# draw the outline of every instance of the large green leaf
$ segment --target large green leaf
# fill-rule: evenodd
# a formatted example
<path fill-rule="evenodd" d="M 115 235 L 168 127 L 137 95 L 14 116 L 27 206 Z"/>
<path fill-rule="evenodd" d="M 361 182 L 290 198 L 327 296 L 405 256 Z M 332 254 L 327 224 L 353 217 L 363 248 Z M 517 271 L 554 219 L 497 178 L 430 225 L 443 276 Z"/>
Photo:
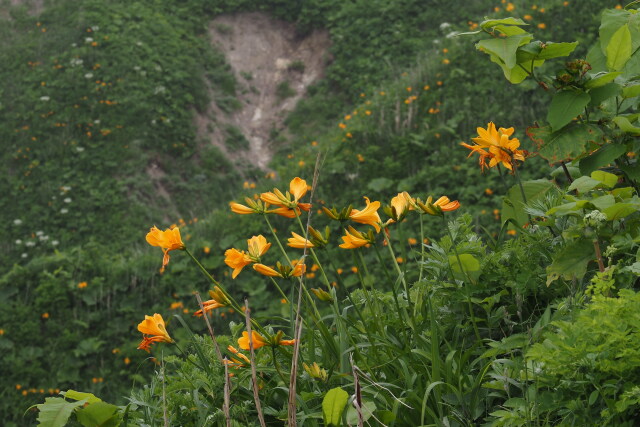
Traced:
<path fill-rule="evenodd" d="M 606 58 L 601 48 L 601 42 L 597 41 L 588 52 L 586 58 L 587 62 L 592 66 L 592 72 L 598 73 L 599 72 L 604 72 L 608 71 L 606 65 Z"/>
<path fill-rule="evenodd" d="M 627 117 L 622 116 L 618 116 L 613 118 L 613 122 L 623 131 L 627 133 L 636 134 L 640 134 L 640 128 L 633 126 Z"/>
<path fill-rule="evenodd" d="M 490 56 L 490 60 L 495 63 L 499 65 L 502 69 L 505 77 L 510 83 L 514 84 L 518 84 L 525 80 L 529 75 L 528 70 L 534 69 L 540 66 L 544 63 L 544 60 L 537 60 L 533 62 L 533 64 L 527 62 L 526 67 L 522 64 L 518 64 L 511 68 L 507 67 L 502 60 L 492 53 Z"/>
<path fill-rule="evenodd" d="M 607 9 L 602 14 L 601 25 L 599 29 L 600 37 L 600 43 L 601 51 L 606 54 L 606 50 L 615 34 L 621 27 L 626 25 L 631 35 L 632 47 L 632 51 L 637 50 L 640 46 L 640 18 L 639 14 L 631 12 L 627 10 Z"/>
<path fill-rule="evenodd" d="M 519 185 L 515 185 L 508 191 L 506 196 L 503 200 L 501 215 L 502 224 L 511 218 L 518 224 L 522 226 L 530 220 L 524 209 L 524 201 L 522 197 L 522 192 Z M 555 187 L 550 181 L 543 179 L 527 181 L 522 183 L 527 204 L 545 197 L 544 196 Z"/>
<path fill-rule="evenodd" d="M 78 410 L 76 413 L 77 420 L 85 427 L 110 427 L 118 425 L 118 418 L 116 414 L 118 407 L 114 405 L 104 402 L 95 402 L 82 409 Z"/>
<path fill-rule="evenodd" d="M 588 175 L 595 170 L 601 167 L 613 163 L 615 159 L 626 153 L 626 147 L 621 144 L 614 144 L 610 143 L 602 147 L 587 157 L 580 160 L 579 164 L 580 172 L 585 175 Z"/>
<path fill-rule="evenodd" d="M 589 262 L 595 258 L 595 254 L 592 241 L 588 239 L 581 239 L 569 243 L 556 254 L 551 265 L 547 267 L 547 286 L 560 277 L 566 280 L 580 279 L 585 275 L 587 268 Z"/>
<path fill-rule="evenodd" d="M 519 47 L 517 53 L 517 62 L 522 63 L 529 62 L 534 59 L 541 60 L 545 60 L 559 57 L 568 56 L 577 46 L 579 42 L 565 43 L 566 42 L 558 43 L 549 42 L 544 44 L 540 41 L 535 41 Z"/>
<path fill-rule="evenodd" d="M 325 425 L 329 425 L 340 426 L 341 418 L 349 397 L 348 393 L 339 387 L 337 387 L 328 391 L 323 399 L 322 406 L 323 416 Z"/>
<path fill-rule="evenodd" d="M 632 53 L 632 46 L 631 33 L 627 24 L 625 24 L 616 31 L 611 38 L 605 50 L 605 53 L 607 57 L 607 66 L 610 70 L 615 71 L 621 70 L 630 58 Z"/>
<path fill-rule="evenodd" d="M 622 89 L 622 96 L 625 98 L 632 98 L 640 95 L 640 84 L 634 82 L 634 84 L 631 84 L 627 86 Z"/>
<path fill-rule="evenodd" d="M 527 134 L 538 146 L 540 156 L 552 163 L 557 163 L 562 161 L 566 161 L 582 157 L 585 153 L 585 148 L 590 141 L 599 141 L 603 133 L 598 126 L 588 124 L 574 123 L 557 132 L 551 132 L 551 127 L 531 127 L 527 129 Z"/>
<path fill-rule="evenodd" d="M 622 218 L 637 212 L 640 210 L 640 205 L 631 203 L 615 203 L 615 204 L 601 211 L 607 216 L 607 220 L 611 221 Z"/>
<path fill-rule="evenodd" d="M 522 20 L 518 18 L 508 17 L 510 18 L 496 19 L 491 19 L 483 21 L 479 24 L 480 28 L 489 29 L 498 25 L 502 24 L 507 25 L 525 26 L 530 25 Z"/>
<path fill-rule="evenodd" d="M 573 120 L 577 116 L 583 113 L 585 108 L 590 102 L 590 95 L 582 91 L 576 90 L 564 90 L 557 93 L 552 100 L 550 107 L 547 114 L 547 120 L 551 126 L 554 132 L 559 130 Z"/>
<path fill-rule="evenodd" d="M 466 280 L 468 275 L 471 280 L 477 280 L 480 275 L 480 268 L 481 266 L 479 260 L 470 254 L 464 253 L 459 255 L 459 257 L 452 255 L 449 256 L 449 264 L 450 264 L 454 274 L 458 280 Z"/>
<path fill-rule="evenodd" d="M 102 400 L 91 393 L 83 392 L 79 392 L 71 389 L 60 393 L 68 399 L 79 400 L 84 400 L 90 404 L 98 402 L 102 402 Z"/>
<path fill-rule="evenodd" d="M 75 409 L 85 404 L 86 400 L 82 400 L 74 402 L 69 402 L 62 398 L 56 397 L 48 397 L 43 404 L 36 405 L 39 411 L 38 420 L 39 424 L 38 425 L 42 427 L 62 427 L 66 425 L 69 418 Z"/>
<path fill-rule="evenodd" d="M 596 88 L 607 84 L 611 82 L 617 77 L 623 73 L 621 72 L 602 72 L 594 75 L 592 77 L 585 85 L 585 88 L 590 89 Z"/>
<path fill-rule="evenodd" d="M 374 402 L 368 401 L 363 401 L 362 408 L 362 417 L 364 422 L 366 423 L 368 419 L 372 416 L 374 411 L 376 410 L 376 406 Z M 357 411 L 355 407 L 350 407 L 347 413 L 347 423 L 351 426 L 358 424 L 358 415 Z"/>
<path fill-rule="evenodd" d="M 589 104 L 590 106 L 597 107 L 604 101 L 608 99 L 612 98 L 620 94 L 621 90 L 621 86 L 616 83 L 612 82 L 605 85 L 597 87 L 592 89 L 588 92 L 591 98 Z"/>
<path fill-rule="evenodd" d="M 516 57 L 516 51 L 521 44 L 528 42 L 532 37 L 528 34 L 521 34 L 502 38 L 485 39 L 478 42 L 476 46 L 478 49 L 494 55 L 500 59 L 504 63 L 507 68 L 514 68 L 517 62 Z"/>
<path fill-rule="evenodd" d="M 594 179 L 600 181 L 605 187 L 612 188 L 617 184 L 618 180 L 618 176 L 614 174 L 599 170 L 597 170 L 592 172 L 590 176 Z"/>

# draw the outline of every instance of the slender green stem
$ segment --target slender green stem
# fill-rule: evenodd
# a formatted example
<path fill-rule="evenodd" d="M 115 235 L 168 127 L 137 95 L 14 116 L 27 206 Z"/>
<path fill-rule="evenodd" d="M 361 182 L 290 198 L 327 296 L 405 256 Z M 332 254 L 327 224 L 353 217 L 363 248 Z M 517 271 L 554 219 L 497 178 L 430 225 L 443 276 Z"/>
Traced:
<path fill-rule="evenodd" d="M 276 348 L 272 346 L 271 348 L 272 350 L 272 357 L 274 365 L 275 368 L 280 378 L 283 382 L 283 384 L 287 384 L 289 382 L 285 378 L 281 371 L 276 355 Z"/>
<path fill-rule="evenodd" d="M 398 299 L 398 294 L 397 290 L 395 286 L 395 281 L 391 277 L 388 271 L 387 272 L 386 264 L 383 260 L 381 253 L 378 249 L 377 245 L 373 245 L 378 259 L 380 263 L 380 265 L 384 267 L 383 270 L 389 283 L 393 286 L 391 294 L 392 293 L 394 301 L 399 318 L 399 319 L 403 320 L 405 317 L 409 318 L 408 314 L 404 313 L 400 306 Z M 405 343 L 408 344 L 408 340 L 405 339 Z"/>
<path fill-rule="evenodd" d="M 274 230 L 274 229 L 269 220 L 267 215 L 264 215 L 264 218 L 270 231 L 281 251 L 288 263 L 293 267 L 293 265 L 278 237 Z"/>
<path fill-rule="evenodd" d="M 457 260 L 461 272 L 466 276 L 468 280 L 470 285 L 473 285 L 474 283 L 469 276 L 467 272 L 464 268 L 457 250 L 456 244 L 450 229 L 444 215 L 442 217 L 445 229 L 446 229 L 448 234 L 451 241 L 451 245 Z M 469 294 L 466 295 L 468 305 L 469 313 L 475 334 L 478 341 L 481 341 L 481 337 L 476 323 L 472 304 L 471 299 Z M 452 268 L 449 262 L 450 271 L 451 270 L 452 278 L 455 282 L 455 277 Z"/>
<path fill-rule="evenodd" d="M 389 238 L 388 237 L 386 231 L 383 231 L 383 235 L 389 252 L 397 273 L 401 279 L 405 292 L 407 300 L 409 313 L 409 319 L 413 330 L 416 331 L 416 327 L 412 303 L 409 291 L 408 286 L 403 273 L 399 266 Z"/>
<path fill-rule="evenodd" d="M 243 312 L 242 308 L 235 300 L 218 281 L 214 279 L 211 275 L 205 268 L 193 255 L 189 250 L 185 248 L 184 250 L 197 265 L 206 277 L 220 289 L 223 293 L 231 306 L 236 312 L 241 313 Z M 258 322 L 253 319 L 251 319 L 252 324 L 263 334 L 268 336 L 265 330 Z M 207 315 L 204 312 L 203 315 Z"/>
<path fill-rule="evenodd" d="M 314 261 L 318 266 L 326 286 L 330 288 L 330 283 L 324 269 L 322 265 L 319 261 L 317 257 L 313 248 L 309 247 L 308 249 Z M 296 218 L 301 230 L 303 237 L 307 240 L 307 231 L 301 221 L 300 216 L 296 214 Z"/>
<path fill-rule="evenodd" d="M 419 268 L 419 277 L 418 281 L 420 282 L 422 279 L 424 267 L 425 254 L 424 245 L 424 237 L 423 218 L 424 214 L 420 214 L 422 215 L 419 215 L 420 221 L 420 233 L 421 239 L 419 243 L 421 248 L 421 262 Z"/>

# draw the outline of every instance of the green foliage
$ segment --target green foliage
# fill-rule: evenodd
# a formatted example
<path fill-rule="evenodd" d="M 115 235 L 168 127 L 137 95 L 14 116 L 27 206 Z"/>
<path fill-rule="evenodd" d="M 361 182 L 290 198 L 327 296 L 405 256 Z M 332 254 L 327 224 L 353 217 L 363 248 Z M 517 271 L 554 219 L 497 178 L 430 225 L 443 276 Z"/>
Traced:
<path fill-rule="evenodd" d="M 538 366 L 537 379 L 540 383 L 541 412 L 549 419 L 562 419 L 569 424 L 598 424 L 621 425 L 636 416 L 640 408 L 631 397 L 639 382 L 637 363 L 640 357 L 637 328 L 639 324 L 640 297 L 635 291 L 621 290 L 617 298 L 596 297 L 585 309 L 576 312 L 571 319 L 553 322 L 552 330 L 546 334 L 542 342 L 534 345 L 526 355 Z"/>
<path fill-rule="evenodd" d="M 36 21 L 24 14 L 12 22 L 14 43 L 0 48 L 0 75 L 11 84 L 0 95 L 0 106 L 8 117 L 0 132 L 8 147 L 4 159 L 9 173 L 3 214 L 13 243 L 3 248 L 7 272 L 0 280 L 1 371 L 7 373 L 0 411 L 15 423 L 29 400 L 56 387 L 73 387 L 118 400 L 132 382 L 147 384 L 132 389 L 127 410 L 99 402 L 69 412 L 70 401 L 48 400 L 39 409 L 70 415 L 89 426 L 123 415 L 123 424 L 163 424 L 164 408 L 174 425 L 224 424 L 224 371 L 209 337 L 194 336 L 190 330 L 205 331 L 203 322 L 169 315 L 168 328 L 185 353 L 167 344 L 157 361 L 137 351 L 135 326 L 145 313 L 195 311 L 192 291 L 204 292 L 212 286 L 183 253 L 174 250 L 165 275 L 156 275 L 162 252 L 143 253 L 136 244 L 151 224 L 179 222 L 187 246 L 216 279 L 229 276 L 221 253 L 231 247 L 243 248 L 247 237 L 270 231 L 288 237 L 292 221 L 275 217 L 267 226 L 257 214 L 233 218 L 226 207 L 240 176 L 216 147 L 197 143 L 192 123 L 194 111 L 204 112 L 209 104 L 204 75 L 212 86 L 211 99 L 226 113 L 237 110 L 236 82 L 221 54 L 211 51 L 205 38 L 208 18 L 223 12 L 263 10 L 297 23 L 301 33 L 323 26 L 331 33 L 333 60 L 323 79 L 287 120 L 288 130 L 276 132 L 279 140 L 295 134 L 295 144 L 281 146 L 273 166 L 283 177 L 310 176 L 317 152 L 324 155 L 314 204 L 362 209 L 362 195 L 385 202 L 399 190 L 460 199 L 468 215 L 443 219 L 411 212 L 406 221 L 389 225 L 390 234 L 377 234 L 375 246 L 347 252 L 336 247 L 345 224 L 329 222 L 326 248 L 307 252 L 309 269 L 304 281 L 331 296 L 320 301 L 305 293 L 300 362 L 319 363 L 326 376 L 298 372 L 297 400 L 299 422 L 317 426 L 321 420 L 357 423 L 358 413 L 343 395 L 361 395 L 363 418 L 389 425 L 510 425 L 605 422 L 623 426 L 637 415 L 638 383 L 623 384 L 620 366 L 632 368 L 634 352 L 621 364 L 596 338 L 585 339 L 589 317 L 600 319 L 608 309 L 615 313 L 599 334 L 629 311 L 598 305 L 614 294 L 634 304 L 640 260 L 636 158 L 626 153 L 637 151 L 638 33 L 634 11 L 606 11 L 598 39 L 585 60 L 563 61 L 568 54 L 584 55 L 595 40 L 599 2 L 586 0 L 570 7 L 548 4 L 546 13 L 516 1 L 516 10 L 546 21 L 549 31 L 534 31 L 563 42 L 541 42 L 523 28 L 528 19 L 498 16 L 476 25 L 473 21 L 495 5 L 484 2 L 438 2 L 426 10 L 421 2 L 300 2 L 235 0 L 220 2 L 187 1 L 169 6 L 155 0 L 105 5 L 83 0 L 82 7 L 51 7 Z M 543 161 L 530 157 L 519 167 L 525 197 L 509 176 L 494 172 L 483 176 L 459 145 L 489 121 L 515 129 L 523 148 L 536 152 L 524 134 L 540 146 L 540 157 L 586 175 L 570 182 L 540 180 L 548 171 Z M 294 337 L 294 306 L 273 299 L 296 300 L 297 281 L 280 281 L 282 295 L 248 267 L 236 281 L 222 280 L 236 299 L 251 296 L 252 315 L 271 339 L 280 331 Z M 281 425 L 287 414 L 291 348 L 268 346 L 257 351 L 255 361 L 264 413 L 269 425 Z M 237 425 L 255 425 L 256 411 L 247 364 L 233 370 L 231 417 Z M 218 309 L 211 318 L 225 357 L 234 358 L 234 351 L 224 349 L 242 333 L 243 316 Z M 472 37 L 515 87 L 499 81 L 484 55 L 470 55 L 467 40 L 445 37 L 475 25 L 486 31 Z M 547 343 L 575 366 L 564 384 L 560 365 L 541 363 L 536 352 Z M 341 409 L 327 416 L 324 404 L 332 390 L 342 390 Z M 242 148 L 247 141 L 234 127 L 223 128 L 229 147 Z M 274 256 L 275 247 L 264 259 L 270 265 L 301 254 L 289 248 Z M 624 329 L 611 335 L 611 348 L 621 351 Z M 263 172 L 248 168 L 246 190 Z M 257 191 L 273 188 L 273 181 L 257 181 Z M 323 230 L 327 219 L 313 216 L 312 225 Z M 524 131 L 535 119 L 547 116 L 546 123 Z M 451 7 L 461 10 L 455 22 L 448 23 Z M 494 211 L 505 193 L 502 215 Z M 633 333 L 632 317 L 624 326 Z M 216 205 L 222 209 L 202 216 Z"/>

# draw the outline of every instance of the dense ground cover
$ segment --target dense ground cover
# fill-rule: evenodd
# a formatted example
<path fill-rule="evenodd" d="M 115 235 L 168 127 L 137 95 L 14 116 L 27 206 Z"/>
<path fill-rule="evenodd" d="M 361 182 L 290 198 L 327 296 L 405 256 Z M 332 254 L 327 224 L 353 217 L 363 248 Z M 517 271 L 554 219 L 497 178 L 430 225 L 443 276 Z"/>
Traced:
<path fill-rule="evenodd" d="M 256 8 L 252 2 L 213 5 L 188 1 L 170 11 L 155 2 L 116 3 L 106 11 L 89 1 L 75 14 L 67 14 L 63 3 L 39 18 L 15 15 L 12 42 L 3 46 L 3 75 L 13 82 L 3 93 L 7 121 L 2 123 L 3 141 L 10 141 L 11 149 L 5 153 L 11 173 L 2 215 L 7 227 L 6 266 L 14 266 L 2 278 L 3 303 L 0 344 L 9 354 L 3 360 L 5 407 L 25 408 L 58 389 L 78 388 L 117 402 L 133 380 L 145 382 L 151 372 L 132 339 L 141 311 L 188 314 L 196 309 L 191 292 L 207 286 L 188 258 L 176 253 L 164 275 L 157 276 L 158 257 L 141 248 L 143 232 L 152 224 L 179 224 L 188 247 L 216 277 L 227 277 L 222 252 L 268 229 L 254 216 L 239 221 L 226 210 L 226 200 L 243 198 L 227 183 L 229 173 L 241 175 L 214 150 L 202 148 L 194 138 L 190 113 L 203 104 L 203 73 L 216 85 L 216 96 L 233 97 L 234 83 L 223 62 L 195 36 L 202 35 L 207 18 L 221 12 Z M 401 385 L 405 391 L 425 390 L 446 372 L 449 392 L 408 396 L 404 403 L 422 410 L 405 415 L 413 422 L 437 419 L 479 419 L 493 403 L 509 408 L 495 419 L 530 420 L 538 395 L 532 394 L 522 356 L 539 333 L 559 304 L 559 318 L 582 304 L 581 292 L 592 273 L 577 281 L 565 276 L 567 286 L 539 287 L 547 278 L 546 266 L 558 242 L 546 233 L 530 233 L 510 224 L 520 240 L 507 242 L 497 209 L 513 182 L 494 173 L 483 177 L 458 144 L 492 119 L 501 126 L 516 126 L 517 135 L 528 150 L 524 129 L 545 112 L 549 96 L 529 80 L 516 90 L 498 78 L 498 67 L 472 51 L 472 39 L 447 39 L 450 31 L 474 29 L 483 13 L 506 17 L 508 5 L 478 4 L 453 20 L 441 9 L 425 12 L 410 2 L 386 11 L 387 2 L 367 3 L 371 16 L 361 15 L 362 4 L 311 4 L 299 9 L 274 2 L 262 7 L 279 17 L 297 21 L 302 32 L 321 25 L 331 29 L 334 60 L 326 78 L 288 120 L 292 143 L 280 142 L 282 160 L 273 164 L 286 181 L 297 174 L 311 179 L 316 152 L 327 153 L 314 198 L 328 207 L 363 206 L 362 195 L 385 201 L 400 190 L 418 194 L 448 195 L 462 202 L 467 213 L 451 226 L 452 236 L 445 235 L 441 219 L 411 215 L 390 238 L 411 291 L 402 294 L 398 280 L 386 278 L 385 267 L 397 279 L 394 260 L 379 265 L 374 250 L 346 260 L 339 249 L 327 251 L 323 261 L 336 264 L 324 288 L 328 292 L 337 284 L 334 300 L 353 299 L 330 319 L 342 335 L 323 352 L 319 341 L 302 351 L 306 362 L 317 362 L 329 372 L 326 380 L 313 369 L 301 386 L 311 419 L 322 416 L 318 408 L 327 389 L 341 386 L 353 393 L 345 349 L 362 348 L 354 364 L 387 389 L 383 379 L 401 377 L 421 382 Z M 577 53 L 582 55 L 597 36 L 598 12 L 589 2 L 565 6 L 561 1 L 535 7 L 515 4 L 516 11 L 539 27 L 535 34 L 558 41 L 581 40 Z M 205 374 L 179 358 L 166 360 L 178 372 L 169 382 L 169 408 L 195 407 L 176 424 L 200 423 L 221 405 L 221 366 Z M 562 379 L 561 365 L 544 379 L 554 400 L 566 400 L 572 416 L 592 417 L 605 401 L 613 418 L 634 413 L 633 388 L 622 390 L 607 376 L 612 394 L 585 386 L 591 410 L 553 384 Z M 234 296 L 251 295 L 251 306 L 259 320 L 281 315 L 280 326 L 293 338 L 291 305 L 274 303 L 274 289 L 258 275 L 244 274 L 232 284 Z M 416 348 L 429 350 L 393 367 L 370 353 L 371 329 L 385 339 L 383 347 L 392 354 L 405 333 L 415 334 Z M 272 423 L 286 415 L 286 397 L 278 373 L 265 369 L 262 374 L 268 390 L 266 412 Z M 150 386 L 132 393 L 145 420 L 161 420 L 160 383 L 155 378 Z M 365 400 L 376 405 L 378 417 L 397 416 L 399 401 L 372 385 L 365 389 Z M 251 388 L 238 387 L 234 399 L 234 417 L 245 420 L 255 417 Z M 413 306 L 414 323 L 390 313 L 377 317 L 376 296 L 391 306 L 397 294 L 401 311 Z M 161 198 L 144 171 L 151 164 L 168 165 L 162 182 L 172 199 Z M 618 288 L 633 284 L 633 267 L 625 257 L 618 267 Z M 527 159 L 523 179 L 546 176 L 545 162 Z M 451 238 L 460 252 L 481 264 L 472 272 L 457 264 Z M 243 326 L 227 328 L 230 312 L 212 318 L 216 329 L 238 335 Z M 473 343 L 476 331 L 494 351 L 482 353 Z M 170 334 L 181 343 L 191 340 L 189 332 L 173 327 Z M 395 25 L 381 33 L 374 30 L 380 14 Z M 592 310 L 608 311 L 608 305 L 632 304 L 632 296 L 617 302 L 606 301 Z M 602 273 L 594 283 L 606 297 L 609 277 Z M 624 252 L 633 249 L 633 234 L 614 246 Z M 562 218 L 557 227 L 579 233 L 580 228 Z M 578 323 L 563 325 L 564 334 L 580 334 Z M 537 421 L 560 419 L 552 408 Z M 280 218 L 272 224 L 283 231 L 291 222 Z M 332 223 L 333 243 L 343 231 L 336 223 Z M 416 244 L 426 238 L 436 243 L 427 250 Z M 257 182 L 259 190 L 271 190 L 273 181 Z M 270 353 L 263 349 L 257 364 L 268 363 Z M 366 274 L 349 273 L 354 266 L 371 268 Z M 431 375 L 417 379 L 406 366 Z M 8 420 L 22 422 L 20 410 Z M 287 352 L 277 353 L 286 367 Z M 204 353 L 214 350 L 198 340 Z M 186 321 L 201 331 L 201 322 Z M 133 57 L 120 53 L 140 49 Z M 36 345 L 32 336 L 46 337 Z M 224 209 L 206 214 L 215 205 Z M 478 287 L 469 294 L 469 281 Z M 418 217 L 424 220 L 422 237 Z M 600 369 L 584 375 L 602 375 Z"/>

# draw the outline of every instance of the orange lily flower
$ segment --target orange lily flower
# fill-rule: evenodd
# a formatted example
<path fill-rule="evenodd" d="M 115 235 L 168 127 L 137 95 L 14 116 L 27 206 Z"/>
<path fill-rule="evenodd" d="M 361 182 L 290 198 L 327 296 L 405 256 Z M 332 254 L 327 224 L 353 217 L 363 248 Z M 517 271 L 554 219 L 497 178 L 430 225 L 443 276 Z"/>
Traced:
<path fill-rule="evenodd" d="M 263 264 L 257 263 L 253 265 L 253 269 L 259 272 L 260 274 L 271 277 L 283 277 L 279 272 L 274 269 Z"/>
<path fill-rule="evenodd" d="M 436 200 L 432 205 L 437 206 L 444 212 L 452 211 L 457 209 L 461 206 L 460 205 L 459 201 L 450 201 L 449 197 L 443 196 Z"/>
<path fill-rule="evenodd" d="M 516 138 L 511 139 L 509 138 L 514 132 L 514 128 L 502 128 L 496 129 L 495 123 L 491 122 L 485 128 L 477 127 L 478 137 L 471 139 L 478 145 L 472 146 L 465 143 L 460 144 L 473 151 L 469 154 L 478 153 L 480 156 L 480 165 L 482 170 L 486 165 L 486 160 L 489 159 L 489 168 L 502 164 L 508 169 L 512 171 L 515 160 L 525 161 L 526 151 L 518 149 L 520 145 L 520 141 Z"/>
<path fill-rule="evenodd" d="M 381 220 L 377 212 L 380 207 L 380 202 L 375 200 L 372 204 L 368 197 L 364 197 L 366 202 L 366 206 L 363 210 L 353 209 L 349 215 L 350 219 L 356 222 L 373 226 L 378 233 L 381 228 L 380 226 Z"/>
<path fill-rule="evenodd" d="M 226 360 L 226 364 L 234 368 L 238 368 L 242 367 L 246 364 L 250 365 L 251 363 L 249 358 L 245 355 L 239 352 L 236 348 L 230 345 L 226 348 L 236 356 L 243 360 L 241 361 L 232 357 L 231 360 Z"/>
<path fill-rule="evenodd" d="M 295 248 L 304 249 L 305 247 L 308 248 L 314 248 L 315 246 L 312 242 L 300 235 L 294 232 L 292 232 L 292 237 L 288 239 L 288 246 Z"/>
<path fill-rule="evenodd" d="M 308 212 L 311 207 L 311 204 L 298 202 L 307 193 L 308 187 L 306 181 L 296 176 L 290 183 L 289 191 L 284 194 L 276 188 L 271 192 L 265 192 L 260 195 L 260 199 L 264 202 L 269 204 L 291 209 L 296 209 L 298 208 Z M 282 214 L 281 212 L 277 212 L 271 211 L 274 213 Z"/>
<path fill-rule="evenodd" d="M 259 262 L 261 256 L 271 247 L 271 243 L 267 243 L 266 239 L 261 235 L 255 236 L 247 240 L 248 249 L 248 253 L 232 248 L 225 251 L 225 263 L 234 270 L 232 274 L 232 278 L 235 279 L 245 266 L 253 262 Z"/>
<path fill-rule="evenodd" d="M 230 202 L 229 205 L 232 211 L 233 212 L 239 214 L 251 214 L 256 213 L 255 210 L 247 206 L 234 202 Z"/>
<path fill-rule="evenodd" d="M 246 265 L 251 264 L 252 261 L 250 257 L 242 251 L 238 251 L 236 248 L 232 248 L 225 251 L 225 264 L 234 269 L 232 277 L 234 280 Z"/>
<path fill-rule="evenodd" d="M 176 227 L 162 231 L 155 226 L 154 225 L 146 235 L 146 240 L 150 245 L 160 247 L 164 253 L 161 271 L 162 273 L 168 264 L 170 259 L 168 252 L 175 250 L 182 250 L 186 247 L 181 239 L 179 228 Z"/>
<path fill-rule="evenodd" d="M 254 331 L 252 331 L 252 342 L 254 350 L 268 345 L 268 342 L 261 335 Z M 238 345 L 241 349 L 246 350 L 250 350 L 249 339 L 249 335 L 247 331 L 244 331 L 241 338 L 238 339 Z"/>
<path fill-rule="evenodd" d="M 460 203 L 456 200 L 457 201 L 450 201 L 449 197 L 443 196 L 434 202 L 432 202 L 433 198 L 430 195 L 424 203 L 419 199 L 415 201 L 416 206 L 424 213 L 435 216 L 443 216 L 443 212 L 453 211 L 460 207 Z"/>
<path fill-rule="evenodd" d="M 227 305 L 227 298 L 219 287 L 215 285 L 214 290 L 210 290 L 209 293 L 212 299 L 203 302 L 204 313 L 202 309 L 195 312 L 194 315 L 200 317 L 204 314 L 209 312 L 217 308 L 224 307 Z"/>
<path fill-rule="evenodd" d="M 249 255 L 255 259 L 255 260 L 259 260 L 260 257 L 266 253 L 271 246 L 271 243 L 267 243 L 266 239 L 263 235 L 258 235 L 251 238 L 247 240 L 248 248 Z"/>
<path fill-rule="evenodd" d="M 138 329 L 143 335 L 143 339 L 138 348 L 149 352 L 150 345 L 155 342 L 163 342 L 172 343 L 173 341 L 166 330 L 165 323 L 161 315 L 156 313 L 152 316 L 145 315 L 145 320 L 138 324 Z"/>
<path fill-rule="evenodd" d="M 253 265 L 254 270 L 255 270 L 261 274 L 270 277 L 282 277 L 280 278 L 298 277 L 304 274 L 306 270 L 306 267 L 304 263 L 296 263 L 294 267 L 287 266 L 283 265 L 278 262 L 276 267 L 277 269 L 267 266 L 263 264 L 257 263 Z"/>
<path fill-rule="evenodd" d="M 392 218 L 392 222 L 397 221 L 401 221 L 406 215 L 408 211 L 413 209 L 411 196 L 406 192 L 399 193 L 391 199 L 390 206 L 389 208 L 385 208 L 385 212 Z"/>
<path fill-rule="evenodd" d="M 342 248 L 347 249 L 355 249 L 373 243 L 369 238 L 369 237 L 357 231 L 353 227 L 349 226 L 347 231 L 345 229 L 346 235 L 341 237 L 344 243 L 338 245 Z"/>

